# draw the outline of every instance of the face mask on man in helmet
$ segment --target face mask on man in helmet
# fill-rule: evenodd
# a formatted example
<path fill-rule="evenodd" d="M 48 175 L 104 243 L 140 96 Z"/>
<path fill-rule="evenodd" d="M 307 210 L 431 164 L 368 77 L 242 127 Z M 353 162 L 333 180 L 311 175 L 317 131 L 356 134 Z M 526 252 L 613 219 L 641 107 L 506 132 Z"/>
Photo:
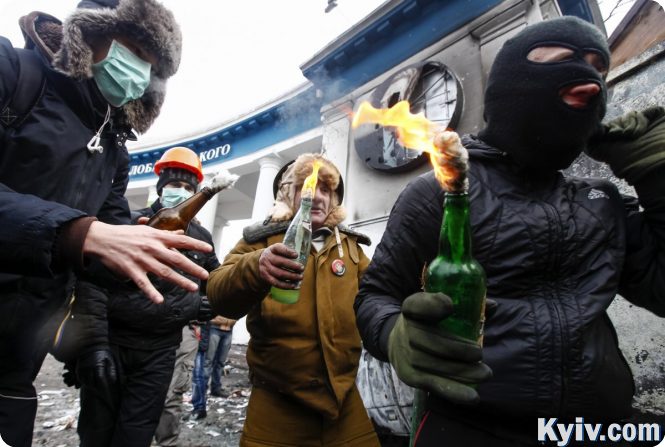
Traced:
<path fill-rule="evenodd" d="M 170 187 L 168 184 L 162 191 L 162 195 L 160 200 L 162 205 L 167 208 L 173 207 L 183 202 L 189 198 L 194 194 L 184 188 L 178 187 Z"/>
<path fill-rule="evenodd" d="M 567 17 L 554 23 L 546 21 L 528 27 L 506 42 L 496 58 L 489 77 L 485 98 L 485 116 L 488 126 L 479 132 L 479 138 L 505 152 L 521 166 L 538 171 L 553 171 L 567 168 L 584 149 L 589 139 L 601 129 L 601 121 L 606 111 L 607 90 L 604 80 L 610 55 L 604 37 L 595 27 L 575 17 Z"/>

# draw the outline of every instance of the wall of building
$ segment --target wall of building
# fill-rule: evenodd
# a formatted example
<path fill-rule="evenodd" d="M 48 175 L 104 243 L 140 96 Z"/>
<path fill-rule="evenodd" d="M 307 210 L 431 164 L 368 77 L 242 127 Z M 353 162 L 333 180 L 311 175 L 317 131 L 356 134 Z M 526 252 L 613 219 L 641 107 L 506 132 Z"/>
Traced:
<path fill-rule="evenodd" d="M 505 2 L 451 33 L 431 46 L 420 51 L 351 93 L 329 104 L 322 109 L 324 127 L 324 147 L 328 156 L 341 166 L 347 190 L 344 204 L 350 212 L 346 224 L 370 236 L 375 244 L 379 242 L 386 225 L 392 207 L 398 196 L 412 179 L 430 170 L 430 163 L 425 163 L 412 170 L 394 174 L 386 174 L 369 168 L 357 154 L 351 129 L 349 110 L 355 110 L 361 103 L 369 98 L 377 87 L 390 75 L 412 64 L 423 61 L 441 62 L 457 76 L 463 93 L 463 106 L 456 129 L 459 134 L 474 133 L 483 127 L 483 99 L 486 80 L 495 57 L 504 42 L 529 24 L 560 15 L 553 1 L 545 1 L 535 4 L 529 1 L 514 0 Z M 367 251 L 371 256 L 375 247 L 371 247 Z"/>
<path fill-rule="evenodd" d="M 628 14 L 631 20 L 626 27 L 618 30 L 621 34 L 620 38 L 612 43 L 612 59 L 611 68 L 613 69 L 625 63 L 665 39 L 665 11 L 662 5 L 652 0 L 638 1 L 643 4 L 637 13 L 633 15 Z"/>

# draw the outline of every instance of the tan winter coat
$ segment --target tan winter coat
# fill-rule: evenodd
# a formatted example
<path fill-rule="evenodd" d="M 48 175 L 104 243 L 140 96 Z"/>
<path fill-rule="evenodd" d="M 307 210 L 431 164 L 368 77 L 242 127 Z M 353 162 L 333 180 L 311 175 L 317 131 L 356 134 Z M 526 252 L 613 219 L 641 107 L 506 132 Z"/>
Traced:
<path fill-rule="evenodd" d="M 353 303 L 358 290 L 358 282 L 370 262 L 358 244 L 359 239 L 368 245 L 369 240 L 364 236 L 347 229 L 339 227 L 346 271 L 342 277 L 333 274 L 332 263 L 339 257 L 335 234 L 328 237 L 323 248 L 319 252 L 312 246 L 301 287 L 299 301 L 291 305 L 279 303 L 268 296 L 269 289 L 259 277 L 259 259 L 263 250 L 269 246 L 282 241 L 289 221 L 269 225 L 280 230 L 278 234 L 271 234 L 251 244 L 242 239 L 227 256 L 222 266 L 211 274 L 208 283 L 208 297 L 215 312 L 237 319 L 248 313 L 247 326 L 252 337 L 246 354 L 254 385 L 285 393 L 330 419 L 336 419 L 345 398 L 354 385 L 361 351 L 361 341 L 356 325 Z"/>

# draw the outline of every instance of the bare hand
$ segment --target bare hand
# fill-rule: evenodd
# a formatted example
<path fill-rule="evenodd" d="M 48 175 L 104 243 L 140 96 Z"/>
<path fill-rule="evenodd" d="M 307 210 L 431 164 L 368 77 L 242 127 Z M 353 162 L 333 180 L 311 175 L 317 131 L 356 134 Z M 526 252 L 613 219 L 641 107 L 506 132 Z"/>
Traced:
<path fill-rule="evenodd" d="M 95 221 L 90 227 L 84 243 L 83 252 L 86 257 L 100 260 L 115 276 L 131 279 L 153 302 L 160 304 L 164 299 L 146 276 L 150 272 L 169 282 L 191 291 L 197 291 L 198 285 L 179 274 L 169 266 L 176 267 L 202 280 L 207 279 L 208 272 L 190 260 L 182 254 L 170 248 L 188 249 L 203 252 L 211 252 L 212 248 L 209 244 L 183 235 L 158 230 L 142 225 L 135 226 L 125 225 L 110 225 Z"/>
<path fill-rule="evenodd" d="M 296 252 L 290 249 L 282 243 L 278 243 L 265 249 L 261 255 L 259 261 L 259 269 L 261 278 L 269 285 L 287 290 L 296 288 L 296 283 L 302 280 L 303 276 L 301 273 L 304 269 L 303 265 L 293 260 L 298 256 Z M 294 272 L 290 272 L 284 269 L 292 270 Z M 288 280 L 293 282 L 284 282 Z"/>

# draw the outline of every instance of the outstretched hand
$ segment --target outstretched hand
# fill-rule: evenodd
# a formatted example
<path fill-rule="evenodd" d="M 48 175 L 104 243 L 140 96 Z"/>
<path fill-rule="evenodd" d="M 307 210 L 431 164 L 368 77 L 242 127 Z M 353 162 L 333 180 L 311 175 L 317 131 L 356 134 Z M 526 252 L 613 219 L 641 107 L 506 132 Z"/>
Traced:
<path fill-rule="evenodd" d="M 123 278 L 130 278 L 156 304 L 163 302 L 163 297 L 149 280 L 147 274 L 152 273 L 165 280 L 190 291 L 195 291 L 199 288 L 197 284 L 177 273 L 171 266 L 176 267 L 198 278 L 204 280 L 208 278 L 208 272 L 172 248 L 194 250 L 202 252 L 211 252 L 212 248 L 209 244 L 186 236 L 181 232 L 169 232 L 157 230 L 143 225 L 109 225 L 98 221 L 91 224 L 84 243 L 83 252 L 86 257 L 100 260 L 114 275 Z"/>
<path fill-rule="evenodd" d="M 277 287 L 285 290 L 294 289 L 297 282 L 303 279 L 302 271 L 305 269 L 302 265 L 294 260 L 298 256 L 296 252 L 290 249 L 282 243 L 277 243 L 263 250 L 259 260 L 259 270 L 261 278 L 267 285 Z M 285 268 L 292 271 L 284 270 Z M 293 282 L 285 282 L 288 280 Z"/>

